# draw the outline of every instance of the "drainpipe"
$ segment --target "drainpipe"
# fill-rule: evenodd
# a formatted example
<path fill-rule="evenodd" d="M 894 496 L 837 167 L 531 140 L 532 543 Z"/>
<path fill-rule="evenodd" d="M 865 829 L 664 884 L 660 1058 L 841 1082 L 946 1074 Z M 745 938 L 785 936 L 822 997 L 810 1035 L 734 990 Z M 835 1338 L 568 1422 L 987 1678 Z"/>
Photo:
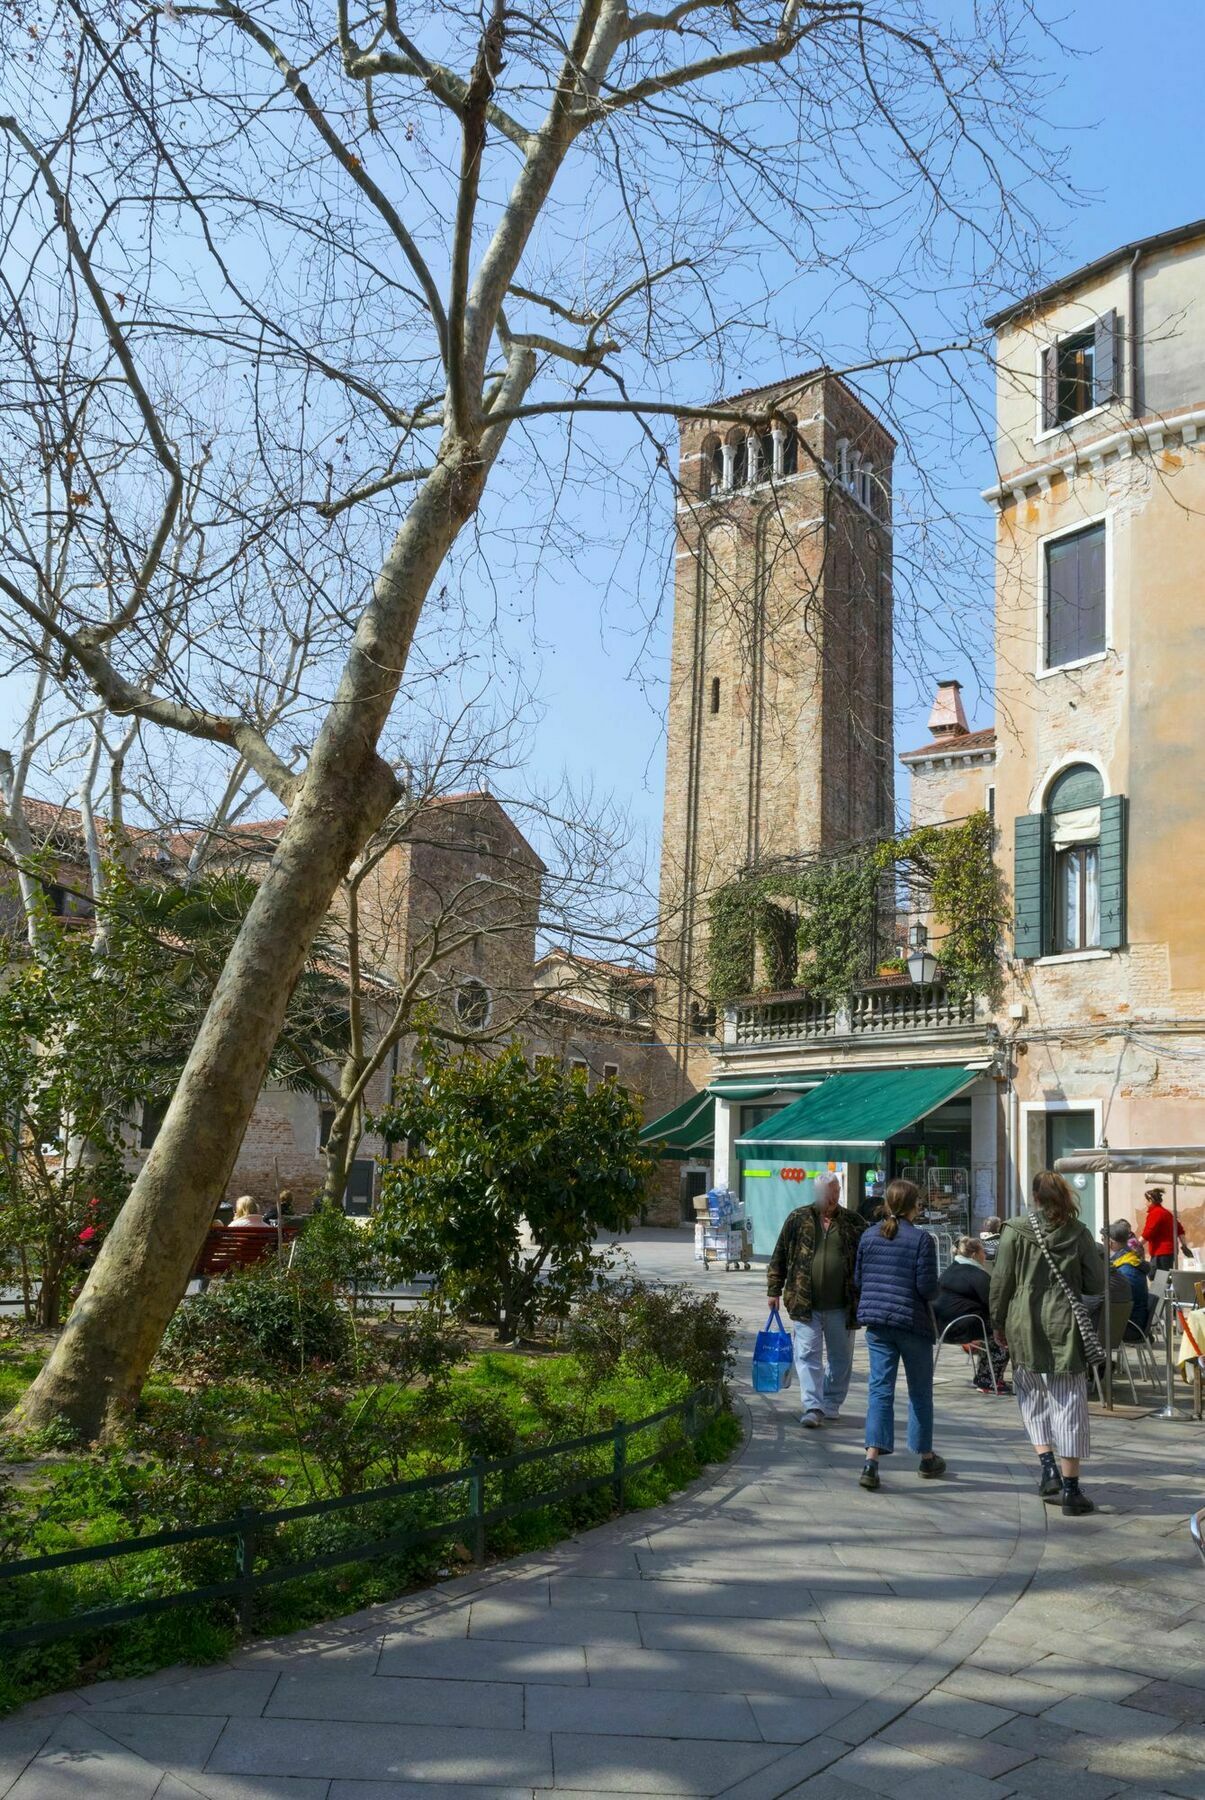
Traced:
<path fill-rule="evenodd" d="M 1136 249 L 1130 261 L 1127 276 L 1127 300 L 1129 312 L 1129 382 L 1130 416 L 1136 419 L 1141 416 L 1139 384 L 1139 333 L 1137 269 L 1142 254 L 1141 249 Z"/>
<path fill-rule="evenodd" d="M 1019 1130 L 1019 1102 L 1015 1079 L 1015 1062 L 1016 1040 L 1008 1043 L 1008 1091 L 1006 1137 L 1006 1174 L 1005 1217 L 1012 1217 L 1018 1214 L 1019 1172 L 1018 1142 Z"/>

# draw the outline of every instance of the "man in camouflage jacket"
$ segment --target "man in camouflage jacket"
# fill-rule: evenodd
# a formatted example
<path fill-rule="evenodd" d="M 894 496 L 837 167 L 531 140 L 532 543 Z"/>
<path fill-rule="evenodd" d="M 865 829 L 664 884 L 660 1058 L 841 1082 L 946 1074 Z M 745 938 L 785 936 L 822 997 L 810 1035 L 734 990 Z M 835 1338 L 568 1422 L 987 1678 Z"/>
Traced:
<path fill-rule="evenodd" d="M 859 1215 L 840 1205 L 840 1182 L 830 1173 L 819 1180 L 815 1201 L 794 1210 L 784 1222 L 767 1268 L 767 1289 L 771 1310 L 784 1302 L 794 1325 L 794 1360 L 800 1388 L 803 1425 L 811 1430 L 819 1427 L 823 1421 L 836 1422 L 849 1387 L 858 1296 L 854 1282 L 857 1245 L 866 1222 Z"/>

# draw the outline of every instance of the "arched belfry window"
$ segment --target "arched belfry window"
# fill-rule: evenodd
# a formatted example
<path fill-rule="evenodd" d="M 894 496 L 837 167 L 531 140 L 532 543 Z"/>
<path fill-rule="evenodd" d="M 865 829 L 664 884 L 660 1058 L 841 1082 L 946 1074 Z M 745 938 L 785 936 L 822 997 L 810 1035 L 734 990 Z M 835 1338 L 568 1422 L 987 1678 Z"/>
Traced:
<path fill-rule="evenodd" d="M 763 481 L 770 480 L 776 472 L 775 443 L 775 433 L 768 429 L 761 432 L 758 437 L 759 459 L 758 480 Z"/>
<path fill-rule="evenodd" d="M 1123 795 L 1106 796 L 1100 772 L 1085 762 L 1064 767 L 1049 783 L 1039 810 L 1015 820 L 1015 947 L 1018 957 L 1073 954 L 1096 949 L 1120 949 L 1126 942 L 1126 802 Z"/>
<path fill-rule="evenodd" d="M 710 495 L 718 494 L 723 489 L 724 461 L 723 447 L 718 439 L 712 439 L 704 448 L 705 463 L 704 492 Z"/>
<path fill-rule="evenodd" d="M 799 447 L 796 423 L 793 417 L 787 416 L 782 422 L 781 429 L 783 433 L 782 458 L 782 475 L 793 476 L 799 472 Z"/>

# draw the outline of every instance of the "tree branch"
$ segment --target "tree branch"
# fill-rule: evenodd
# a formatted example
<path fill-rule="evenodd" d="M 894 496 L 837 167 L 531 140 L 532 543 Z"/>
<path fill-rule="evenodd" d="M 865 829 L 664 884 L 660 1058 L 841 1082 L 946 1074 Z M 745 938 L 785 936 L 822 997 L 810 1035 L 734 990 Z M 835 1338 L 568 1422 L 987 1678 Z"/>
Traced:
<path fill-rule="evenodd" d="M 357 186 L 370 200 L 390 229 L 418 279 L 439 338 L 443 360 L 447 361 L 447 319 L 437 285 L 414 239 L 390 200 L 364 169 L 359 159 L 348 150 L 317 103 L 308 85 L 272 37 L 231 0 L 216 0 L 216 10 L 252 39 L 273 61 L 289 89 L 329 150 Z M 210 9 L 186 8 L 182 12 L 209 13 Z"/>
<path fill-rule="evenodd" d="M 47 160 L 12 116 L 0 116 L 0 128 L 13 137 L 36 167 L 53 204 L 57 222 L 65 236 L 71 261 L 81 276 L 145 426 L 156 457 L 168 476 L 168 491 L 152 541 L 145 554 L 128 601 L 110 620 L 87 627 L 82 635 L 97 646 L 119 633 L 137 614 L 168 541 L 180 503 L 183 485 L 179 463 L 142 381 L 125 336 L 117 322 L 74 225 L 69 203 Z"/>

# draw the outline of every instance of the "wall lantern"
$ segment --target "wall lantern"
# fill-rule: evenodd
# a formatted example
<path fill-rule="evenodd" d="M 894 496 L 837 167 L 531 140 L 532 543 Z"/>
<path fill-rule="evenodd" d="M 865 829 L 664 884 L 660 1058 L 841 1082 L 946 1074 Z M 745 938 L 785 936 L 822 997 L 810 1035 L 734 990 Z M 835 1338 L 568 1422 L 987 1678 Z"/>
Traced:
<path fill-rule="evenodd" d="M 938 972 L 938 961 L 928 948 L 928 933 L 926 927 L 918 920 L 912 926 L 909 935 L 909 949 L 906 961 L 910 980 L 917 988 L 930 988 L 935 984 Z"/>

